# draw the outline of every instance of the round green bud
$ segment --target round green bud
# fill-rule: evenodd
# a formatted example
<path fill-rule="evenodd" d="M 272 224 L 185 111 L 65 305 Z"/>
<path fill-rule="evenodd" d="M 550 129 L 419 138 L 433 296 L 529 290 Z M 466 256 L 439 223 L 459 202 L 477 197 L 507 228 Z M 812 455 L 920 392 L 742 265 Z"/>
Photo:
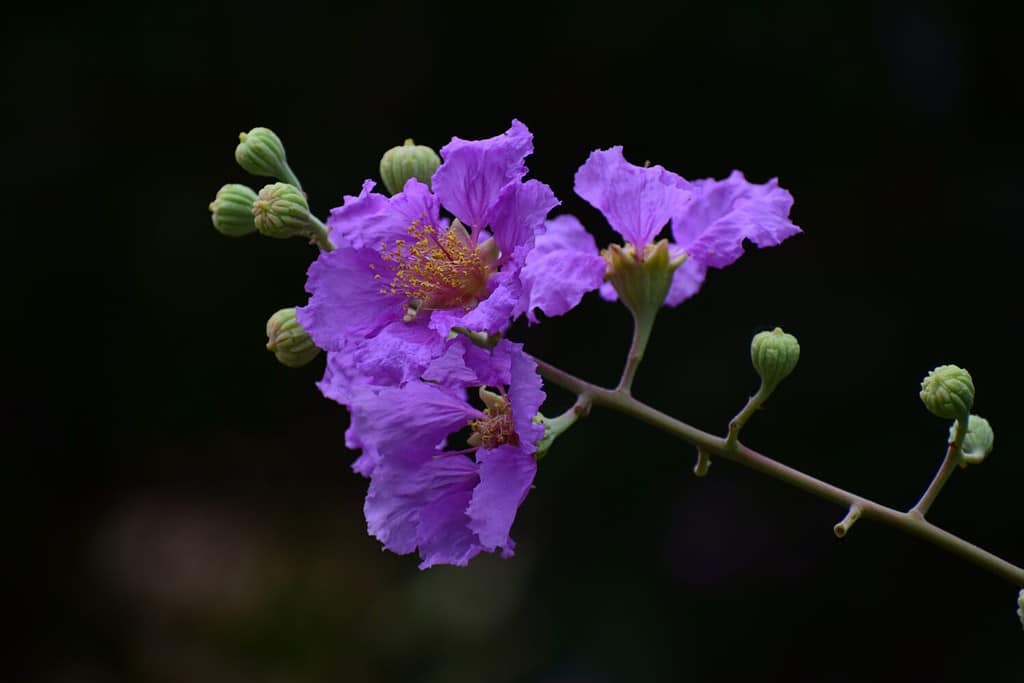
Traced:
<path fill-rule="evenodd" d="M 384 184 L 390 194 L 395 194 L 402 191 L 407 181 L 414 177 L 429 186 L 431 178 L 442 162 L 437 153 L 429 147 L 420 145 L 415 145 L 412 139 L 407 139 L 403 146 L 393 147 L 384 154 L 380 162 L 380 174 Z"/>
<path fill-rule="evenodd" d="M 975 390 L 971 376 L 968 372 L 954 365 L 943 365 L 932 370 L 921 383 L 920 398 L 931 413 L 943 419 L 966 419 L 973 404 Z"/>
<path fill-rule="evenodd" d="M 222 234 L 233 237 L 238 237 L 257 231 L 253 215 L 253 205 L 257 198 L 256 192 L 247 186 L 239 184 L 226 184 L 217 193 L 215 200 L 209 204 L 213 226 Z"/>
<path fill-rule="evenodd" d="M 765 388 L 770 391 L 795 369 L 799 359 L 800 351 L 799 343 L 793 335 L 786 333 L 777 326 L 774 330 L 760 332 L 753 337 L 751 344 L 751 357 L 754 368 L 761 378 Z"/>
<path fill-rule="evenodd" d="M 268 340 L 266 348 L 273 352 L 278 361 L 286 366 L 296 368 L 306 365 L 316 357 L 320 351 L 309 335 L 296 320 L 295 308 L 285 308 L 274 313 L 267 322 L 266 329 Z"/>
<path fill-rule="evenodd" d="M 312 236 L 313 227 L 307 201 L 303 193 L 294 186 L 286 183 L 275 183 L 263 187 L 252 207 L 252 213 L 255 225 L 261 234 L 276 238 L 288 238 L 296 236 Z"/>
<path fill-rule="evenodd" d="M 286 160 L 286 156 L 283 144 L 278 136 L 270 129 L 262 127 L 255 127 L 247 133 L 243 132 L 238 135 L 240 141 L 235 150 L 235 158 L 239 165 L 245 170 L 254 175 L 272 177 L 291 181 L 293 177 Z"/>
<path fill-rule="evenodd" d="M 977 464 L 983 461 L 988 454 L 992 451 L 994 442 L 994 433 L 989 422 L 984 418 L 971 414 L 968 419 L 967 433 L 964 438 L 961 449 L 961 456 L 964 462 L 971 464 Z M 951 426 L 949 435 L 950 443 L 954 440 L 956 433 L 956 422 Z"/>

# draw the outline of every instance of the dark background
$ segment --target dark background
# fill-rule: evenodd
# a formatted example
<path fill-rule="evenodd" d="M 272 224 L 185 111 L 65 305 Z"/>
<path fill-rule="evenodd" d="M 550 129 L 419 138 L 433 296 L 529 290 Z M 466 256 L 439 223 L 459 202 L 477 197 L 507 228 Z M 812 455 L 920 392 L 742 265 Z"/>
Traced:
<path fill-rule="evenodd" d="M 976 411 L 990 419 L 998 436 L 996 451 L 982 466 L 957 472 L 931 513 L 933 521 L 1019 564 L 1024 561 L 1024 439 L 1014 430 L 1024 372 L 1019 364 L 1022 113 L 1020 17 L 992 4 L 779 2 L 527 6 L 366 3 L 225 5 L 156 2 L 139 6 L 23 7 L 5 18 L 2 51 L 9 179 L 3 249 L 9 306 L 7 408 L 11 608 L 7 620 L 19 636 L 10 680 L 295 683 L 327 681 L 844 681 L 945 680 L 1019 681 L 1024 643 L 1014 604 L 1017 588 L 973 565 L 876 523 L 862 522 L 841 542 L 830 531 L 844 510 L 728 463 L 716 463 L 706 480 L 693 478 L 691 448 L 604 410 L 565 436 L 546 460 L 514 527 L 519 556 L 418 572 L 415 559 L 384 553 L 366 533 L 361 508 L 366 482 L 351 472 L 342 439 L 347 413 L 316 392 L 323 359 L 297 371 L 279 366 L 264 348 L 264 320 L 279 307 L 303 303 L 304 270 L 315 253 L 299 241 L 224 238 L 210 227 L 207 205 L 223 182 L 263 183 L 234 166 L 236 133 L 262 124 L 278 131 L 320 217 L 373 176 L 381 153 L 409 136 L 439 149 L 453 134 L 472 139 L 498 134 L 517 116 L 536 134 L 530 167 L 605 244 L 613 237 L 599 214 L 572 193 L 572 175 L 593 148 L 622 144 L 635 164 L 651 159 L 689 178 L 724 175 L 737 167 L 758 183 L 776 175 L 797 199 L 792 216 L 806 234 L 711 274 L 700 296 L 661 316 L 635 391 L 639 397 L 704 429 L 720 432 L 757 384 L 747 357 L 751 334 L 779 324 L 801 339 L 801 366 L 745 431 L 745 442 L 799 469 L 898 508 L 912 505 L 942 459 L 947 427 L 919 405 L 918 382 L 933 365 L 952 362 L 971 370 L 977 387 Z M 613 384 L 629 339 L 627 314 L 592 295 L 572 314 L 513 334 L 538 356 L 599 383 Z M 550 411 L 569 405 L 570 397 L 552 389 Z"/>

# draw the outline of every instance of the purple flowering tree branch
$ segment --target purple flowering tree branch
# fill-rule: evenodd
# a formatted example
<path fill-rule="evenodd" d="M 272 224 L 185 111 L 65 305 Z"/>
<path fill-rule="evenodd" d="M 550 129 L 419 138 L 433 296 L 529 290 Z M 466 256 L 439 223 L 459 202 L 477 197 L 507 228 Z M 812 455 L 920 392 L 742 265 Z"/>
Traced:
<path fill-rule="evenodd" d="M 934 544 L 1020 586 L 1024 584 L 1024 569 L 1005 560 L 927 521 L 923 515 L 953 468 L 946 465 L 956 460 L 948 455 L 939 476 L 922 501 L 910 511 L 902 512 L 840 488 L 785 465 L 739 443 L 709 434 L 657 410 L 619 389 L 611 390 L 591 384 L 543 361 L 537 360 L 538 369 L 546 380 L 582 397 L 595 405 L 616 411 L 637 419 L 698 448 L 704 459 L 713 455 L 745 466 L 819 497 L 850 509 L 855 519 L 846 519 L 842 530 L 837 529 L 837 535 L 842 537 L 857 517 L 877 520 Z M 956 453 L 951 444 L 950 453 Z"/>

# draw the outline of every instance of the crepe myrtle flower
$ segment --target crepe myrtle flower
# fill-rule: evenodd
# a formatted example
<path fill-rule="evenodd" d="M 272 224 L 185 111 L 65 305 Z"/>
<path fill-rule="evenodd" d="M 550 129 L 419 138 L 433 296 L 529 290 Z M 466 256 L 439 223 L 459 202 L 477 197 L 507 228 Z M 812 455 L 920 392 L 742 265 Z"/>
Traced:
<path fill-rule="evenodd" d="M 733 171 L 725 180 L 705 179 L 690 182 L 660 166 L 640 167 L 625 160 L 621 146 L 592 152 L 575 176 L 575 192 L 603 213 L 610 224 L 628 243 L 624 249 L 614 247 L 603 253 L 614 264 L 614 254 L 632 254 L 641 261 L 659 245 L 653 241 L 670 221 L 672 240 L 666 244 L 670 261 L 677 266 L 664 301 L 666 305 L 675 306 L 696 293 L 703 283 L 708 267 L 722 268 L 735 262 L 743 253 L 743 241 L 748 239 L 760 248 L 774 246 L 802 231 L 788 219 L 793 197 L 773 179 L 763 184 L 749 183 L 740 171 Z M 618 297 L 610 282 L 601 286 L 601 294 L 610 301 Z"/>
<path fill-rule="evenodd" d="M 443 161 L 428 185 L 410 177 L 402 191 L 390 197 L 374 192 L 374 181 L 366 181 L 359 196 L 346 196 L 343 206 L 333 209 L 327 223 L 335 250 L 321 254 L 308 271 L 307 289 L 311 295 L 308 305 L 298 310 L 299 321 L 320 347 L 332 351 L 341 351 L 352 338 L 374 338 L 390 326 L 406 325 L 433 330 L 435 352 L 454 326 L 493 334 L 504 330 L 517 310 L 524 311 L 530 303 L 519 276 L 550 211 L 559 203 L 548 186 L 536 180 L 522 180 L 527 172 L 524 160 L 532 151 L 532 133 L 515 119 L 505 133 L 485 140 L 471 141 L 455 138 L 440 151 Z M 454 216 L 453 221 L 441 216 L 442 206 Z"/>
<path fill-rule="evenodd" d="M 535 363 L 518 345 L 502 340 L 492 352 L 461 344 L 451 345 L 428 373 L 433 381 L 415 381 L 400 387 L 363 387 L 352 402 L 349 440 L 365 449 L 355 468 L 371 479 L 364 508 L 369 532 L 381 541 L 384 548 L 403 555 L 419 549 L 422 569 L 438 564 L 466 565 L 475 555 L 500 549 L 504 558 L 513 555 L 515 545 L 509 534 L 517 511 L 532 486 L 537 467 L 534 454 L 545 427 L 534 420 L 545 397 Z M 474 384 L 484 408 L 476 408 L 466 399 L 466 387 Z M 464 444 L 454 443 L 453 435 L 469 432 Z"/>

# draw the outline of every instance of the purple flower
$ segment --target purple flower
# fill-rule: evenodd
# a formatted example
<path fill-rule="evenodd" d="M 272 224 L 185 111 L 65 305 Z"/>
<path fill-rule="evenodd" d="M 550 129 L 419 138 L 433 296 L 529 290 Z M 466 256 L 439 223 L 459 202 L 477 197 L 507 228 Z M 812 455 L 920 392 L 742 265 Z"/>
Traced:
<path fill-rule="evenodd" d="M 393 325 L 426 327 L 434 332 L 433 350 L 437 352 L 453 326 L 491 333 L 505 330 L 524 292 L 519 274 L 543 226 L 546 215 L 558 203 L 549 187 L 535 180 L 522 181 L 527 171 L 523 161 L 532 151 L 532 136 L 524 125 L 515 120 L 504 134 L 481 141 L 454 139 L 440 151 L 443 161 L 432 179 L 433 191 L 413 177 L 400 192 L 390 198 L 372 191 L 375 183 L 366 180 L 358 197 L 347 196 L 343 206 L 332 210 L 328 225 L 336 250 L 321 254 L 308 271 L 307 289 L 312 297 L 297 313 L 300 322 L 321 348 L 340 352 L 355 338 L 374 338 Z M 455 216 L 454 222 L 440 216 L 442 206 Z M 401 372 L 414 372 L 419 365 L 413 362 Z"/>
<path fill-rule="evenodd" d="M 686 254 L 688 259 L 675 272 L 665 303 L 673 307 L 696 293 L 702 285 L 708 267 L 722 268 L 736 261 L 743 254 L 743 243 L 746 238 L 759 247 L 773 246 L 802 231 L 788 219 L 793 197 L 773 179 L 762 185 L 749 183 L 738 170 L 722 181 L 707 179 L 690 182 L 659 166 L 647 168 L 632 165 L 624 159 L 621 146 L 593 152 L 576 174 L 575 191 L 601 211 L 615 230 L 641 254 L 646 245 L 652 243 L 667 223 L 671 220 L 673 241 L 668 247 L 673 258 Z M 601 286 L 601 295 L 612 301 L 618 297 L 609 283 Z"/>
<path fill-rule="evenodd" d="M 528 493 L 536 472 L 535 445 L 543 436 L 545 427 L 532 421 L 545 397 L 535 363 L 518 345 L 503 340 L 491 354 L 467 345 L 452 345 L 431 371 L 450 384 L 416 381 L 401 387 L 363 387 L 352 401 L 350 439 L 364 448 L 362 468 L 372 478 L 364 508 L 369 530 L 389 550 L 403 555 L 419 548 L 422 569 L 437 564 L 464 565 L 479 552 L 501 549 L 503 556 L 511 556 L 515 546 L 509 534 L 516 512 Z M 466 399 L 465 386 L 478 385 L 484 409 L 475 408 Z M 468 427 L 465 449 L 447 439 Z"/>

